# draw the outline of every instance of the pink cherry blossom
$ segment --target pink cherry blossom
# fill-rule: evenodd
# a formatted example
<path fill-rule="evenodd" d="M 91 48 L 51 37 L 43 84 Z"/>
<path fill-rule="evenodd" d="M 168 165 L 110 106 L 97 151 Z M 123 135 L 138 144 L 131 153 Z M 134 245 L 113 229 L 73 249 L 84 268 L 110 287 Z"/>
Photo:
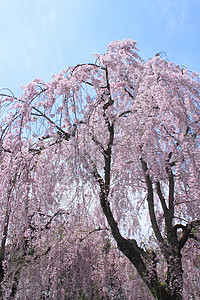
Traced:
<path fill-rule="evenodd" d="M 56 75 L 47 83 L 38 78 L 22 88 L 22 96 L 17 98 L 7 90 L 1 94 L 0 103 L 1 112 L 0 129 L 0 205 L 1 209 L 0 220 L 1 239 L 0 254 L 0 299 L 135 299 L 136 294 L 144 299 L 186 299 L 190 296 L 199 297 L 199 267 L 200 183 L 200 79 L 199 74 L 180 67 L 158 56 L 145 62 L 140 57 L 134 40 L 124 40 L 111 42 L 103 55 L 96 55 L 96 63 L 82 64 L 69 68 Z"/>

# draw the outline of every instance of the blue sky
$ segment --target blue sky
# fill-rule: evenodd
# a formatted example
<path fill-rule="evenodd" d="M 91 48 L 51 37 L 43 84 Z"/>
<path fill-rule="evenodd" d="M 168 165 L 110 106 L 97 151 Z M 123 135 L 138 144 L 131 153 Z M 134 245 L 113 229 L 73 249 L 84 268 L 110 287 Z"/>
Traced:
<path fill-rule="evenodd" d="M 25 84 L 37 77 L 46 80 L 50 80 L 52 74 L 58 73 L 63 69 L 75 64 L 94 61 L 93 53 L 104 53 L 108 43 L 114 40 L 129 38 L 138 41 L 138 46 L 141 50 L 140 54 L 144 60 L 152 57 L 161 50 L 165 51 L 169 60 L 181 65 L 185 65 L 192 70 L 200 72 L 200 0 L 82 0 L 9 0 L 5 1 L 1 0 L 0 5 L 1 16 L 0 21 L 0 88 L 9 87 L 18 97 L 20 93 L 20 86 Z"/>

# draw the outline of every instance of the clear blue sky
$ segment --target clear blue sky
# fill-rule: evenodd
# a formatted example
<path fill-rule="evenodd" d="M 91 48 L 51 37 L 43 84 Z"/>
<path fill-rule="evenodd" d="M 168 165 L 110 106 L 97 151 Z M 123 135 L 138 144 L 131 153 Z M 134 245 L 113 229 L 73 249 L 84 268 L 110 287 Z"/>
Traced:
<path fill-rule="evenodd" d="M 65 68 L 80 63 L 94 61 L 93 53 L 103 53 L 110 41 L 129 38 L 137 41 L 143 59 L 147 59 L 162 50 L 166 52 L 168 59 L 178 64 L 187 66 L 189 69 L 200 72 L 200 0 L 33 0 L 1 0 L 0 5 L 1 16 L 0 21 L 0 88 L 9 87 L 18 97 L 20 93 L 19 87 L 31 81 L 36 77 L 50 80 L 52 74 L 58 73 Z"/>

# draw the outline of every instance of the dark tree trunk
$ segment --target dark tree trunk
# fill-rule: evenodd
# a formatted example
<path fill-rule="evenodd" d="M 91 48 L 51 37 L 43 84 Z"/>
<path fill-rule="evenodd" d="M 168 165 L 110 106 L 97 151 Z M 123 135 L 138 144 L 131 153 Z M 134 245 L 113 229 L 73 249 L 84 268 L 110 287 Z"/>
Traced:
<path fill-rule="evenodd" d="M 183 273 L 181 264 L 181 260 L 174 259 L 178 262 L 168 266 L 168 275 L 169 279 L 166 283 L 162 283 L 157 277 L 156 266 L 149 271 L 143 259 L 143 255 L 149 255 L 138 246 L 135 240 L 126 240 L 125 238 L 123 243 L 118 243 L 118 247 L 121 252 L 127 257 L 136 268 L 140 276 L 149 289 L 152 294 L 156 299 L 163 300 L 182 300 Z M 152 266 L 154 263 L 154 257 L 152 257 Z"/>
<path fill-rule="evenodd" d="M 4 299 L 3 298 L 2 284 L 4 277 L 4 271 L 3 267 L 2 260 L 0 260 L 0 300 Z"/>
<path fill-rule="evenodd" d="M 183 274 L 181 254 L 177 247 L 174 247 L 169 256 L 167 260 L 168 264 L 167 279 L 167 285 L 171 288 L 175 295 L 177 295 L 178 298 L 176 299 L 182 299 L 180 295 L 182 294 L 183 284 Z"/>

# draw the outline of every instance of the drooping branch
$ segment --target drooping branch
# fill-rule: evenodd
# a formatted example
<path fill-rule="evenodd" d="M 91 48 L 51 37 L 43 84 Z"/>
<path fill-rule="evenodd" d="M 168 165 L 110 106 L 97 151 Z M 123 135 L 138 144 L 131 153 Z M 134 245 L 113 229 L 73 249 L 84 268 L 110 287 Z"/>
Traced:
<path fill-rule="evenodd" d="M 103 66 L 98 65 L 94 63 L 84 63 L 82 64 L 78 64 L 74 67 L 72 68 L 71 75 L 72 75 L 77 68 L 80 68 L 85 66 L 89 66 L 97 68 L 104 70 L 105 70 L 105 67 Z"/>

